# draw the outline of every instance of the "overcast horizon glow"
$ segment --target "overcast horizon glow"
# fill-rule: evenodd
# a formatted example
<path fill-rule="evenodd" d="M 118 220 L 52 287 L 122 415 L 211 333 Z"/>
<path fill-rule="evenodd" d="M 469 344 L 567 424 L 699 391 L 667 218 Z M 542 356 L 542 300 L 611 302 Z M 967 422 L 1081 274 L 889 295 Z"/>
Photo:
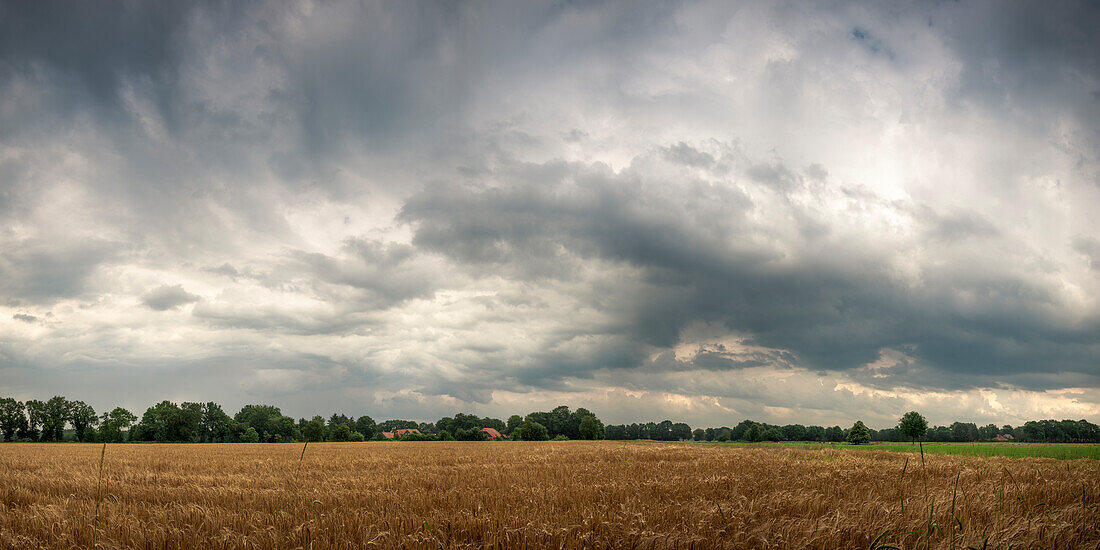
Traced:
<path fill-rule="evenodd" d="M 432 420 L 461 411 L 503 417 L 565 405 L 590 408 L 607 423 L 671 419 L 697 426 L 733 425 L 745 418 L 776 423 L 892 426 L 904 411 L 920 410 L 933 422 L 1019 423 L 1042 418 L 1100 420 L 1100 10 L 1095 3 L 929 3 L 335 2 L 285 4 L 197 2 L 160 4 L 0 3 L 0 395 L 26 399 L 65 395 L 103 409 L 121 404 L 139 413 L 160 400 L 220 402 L 230 413 L 247 403 L 272 403 L 293 417 L 332 413 Z"/>

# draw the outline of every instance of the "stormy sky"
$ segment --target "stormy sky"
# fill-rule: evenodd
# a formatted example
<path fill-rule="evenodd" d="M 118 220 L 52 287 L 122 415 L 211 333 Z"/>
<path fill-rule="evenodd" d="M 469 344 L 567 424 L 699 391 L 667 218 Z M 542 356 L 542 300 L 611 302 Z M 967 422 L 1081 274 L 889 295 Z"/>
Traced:
<path fill-rule="evenodd" d="M 1094 2 L 845 3 L 841 2 L 336 2 L 0 3 L 0 394 L 26 399 L 62 394 L 102 409 L 121 404 L 139 412 L 160 399 L 218 401 L 232 412 L 246 403 L 274 403 L 293 416 L 336 413 L 431 420 L 460 411 L 504 417 L 563 404 L 588 407 L 609 423 L 673 418 L 697 425 L 731 425 L 746 418 L 778 423 L 891 425 L 907 409 L 921 410 L 934 422 L 1018 423 L 1039 418 L 1100 419 L 1100 37 L 1100 7 Z"/>

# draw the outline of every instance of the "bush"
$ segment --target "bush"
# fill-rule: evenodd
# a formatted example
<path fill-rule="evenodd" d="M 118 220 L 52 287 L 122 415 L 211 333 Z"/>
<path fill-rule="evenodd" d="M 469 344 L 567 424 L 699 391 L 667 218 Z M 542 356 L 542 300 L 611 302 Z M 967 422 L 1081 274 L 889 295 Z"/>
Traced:
<path fill-rule="evenodd" d="M 260 437 L 254 427 L 250 427 L 241 435 L 241 441 L 248 443 L 255 443 L 259 442 Z"/>
<path fill-rule="evenodd" d="M 549 439 L 547 428 L 543 424 L 529 420 L 527 420 L 515 430 L 514 434 L 516 438 L 525 441 L 545 441 Z"/>
<path fill-rule="evenodd" d="M 560 434 L 551 439 L 553 441 L 568 441 L 569 439 L 568 437 L 562 434 Z"/>
<path fill-rule="evenodd" d="M 438 439 L 434 436 L 429 434 L 424 434 L 410 433 L 403 436 L 398 439 L 400 441 L 435 441 Z"/>
<path fill-rule="evenodd" d="M 356 442 L 364 442 L 365 438 L 363 434 L 357 431 L 352 431 L 349 437 L 349 441 Z"/>

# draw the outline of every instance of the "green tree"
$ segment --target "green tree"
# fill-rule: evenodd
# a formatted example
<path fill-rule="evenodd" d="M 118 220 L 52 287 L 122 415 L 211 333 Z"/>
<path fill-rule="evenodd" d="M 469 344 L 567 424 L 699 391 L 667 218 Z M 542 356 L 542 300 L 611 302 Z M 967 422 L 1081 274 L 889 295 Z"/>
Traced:
<path fill-rule="evenodd" d="M 62 396 L 54 396 L 45 403 L 43 411 L 44 413 L 42 435 L 42 441 L 62 441 L 63 437 L 64 427 L 69 416 L 68 412 L 69 402 Z"/>
<path fill-rule="evenodd" d="M 915 411 L 906 412 L 900 419 L 898 429 L 901 435 L 909 438 L 914 441 L 921 441 L 925 436 L 928 430 L 928 424 L 926 419 L 919 413 Z"/>
<path fill-rule="evenodd" d="M 926 420 L 919 412 L 911 411 L 900 417 L 898 429 L 902 435 L 916 441 L 923 439 L 928 429 L 928 425 Z"/>
<path fill-rule="evenodd" d="M 247 443 L 256 443 L 260 441 L 260 437 L 255 428 L 250 425 L 241 436 L 241 441 Z"/>
<path fill-rule="evenodd" d="M 141 420 L 132 432 L 130 439 L 135 440 L 165 442 L 176 442 L 191 441 L 195 431 L 189 425 L 193 411 L 186 412 L 178 405 L 170 401 L 165 400 L 147 409 L 142 416 Z M 197 425 L 197 418 L 193 419 Z"/>
<path fill-rule="evenodd" d="M 38 440 L 41 433 L 40 429 L 45 421 L 46 413 L 45 406 L 45 402 L 38 400 L 28 400 L 25 404 L 26 415 L 27 419 L 27 426 L 24 432 L 24 438 L 28 438 L 34 440 Z"/>
<path fill-rule="evenodd" d="M 847 442 L 856 445 L 868 444 L 871 440 L 871 434 L 869 429 L 865 426 L 863 422 L 857 420 L 853 426 L 849 431 L 847 437 Z"/>
<path fill-rule="evenodd" d="M 369 416 L 365 415 L 359 417 L 355 422 L 354 429 L 362 434 L 365 439 L 369 439 L 373 437 L 376 431 L 376 422 Z"/>
<path fill-rule="evenodd" d="M 690 440 L 692 436 L 692 431 L 689 425 L 685 423 L 674 423 L 671 428 L 670 432 L 672 440 Z"/>
<path fill-rule="evenodd" d="M 307 441 L 312 442 L 319 442 L 324 440 L 325 434 L 325 426 L 324 419 L 320 416 L 316 416 L 311 420 L 300 425 L 300 430 Z"/>
<path fill-rule="evenodd" d="M 109 412 L 105 412 L 100 419 L 100 431 L 101 439 L 105 442 L 118 443 L 123 441 L 122 430 L 127 429 L 137 420 L 137 417 L 129 411 L 121 407 L 117 407 Z"/>
<path fill-rule="evenodd" d="M 623 440 L 627 439 L 627 430 L 625 425 L 609 425 L 605 427 L 605 438 L 609 440 Z"/>
<path fill-rule="evenodd" d="M 94 409 L 82 401 L 73 401 L 68 403 L 68 419 L 73 426 L 76 433 L 77 441 L 82 442 L 90 441 L 89 436 L 94 435 L 94 429 L 91 433 L 88 428 L 93 427 L 98 418 Z"/>
<path fill-rule="evenodd" d="M 12 398 L 2 398 L 0 401 L 0 439 L 8 441 L 14 440 L 21 423 L 25 422 L 24 410 L 24 404 Z"/>
<path fill-rule="evenodd" d="M 696 428 L 693 432 L 693 441 L 703 441 L 705 436 L 705 431 L 701 428 Z"/>
<path fill-rule="evenodd" d="M 781 441 L 783 437 L 782 433 L 778 427 L 774 426 L 767 426 L 762 430 L 761 435 L 762 439 L 766 441 L 770 441 L 775 442 Z"/>
<path fill-rule="evenodd" d="M 840 442 L 844 441 L 844 433 L 843 429 L 838 426 L 834 426 L 824 429 L 823 433 L 824 441 L 835 442 Z"/>
<path fill-rule="evenodd" d="M 195 442 L 201 441 L 201 429 L 203 413 L 203 404 L 192 402 L 183 402 L 180 406 L 180 411 L 174 420 L 174 431 L 177 437 L 176 441 Z"/>
<path fill-rule="evenodd" d="M 339 423 L 332 429 L 331 438 L 332 441 L 343 442 L 348 441 L 350 437 L 351 431 L 349 424 L 345 423 Z"/>
<path fill-rule="evenodd" d="M 521 416 L 517 415 L 513 415 L 508 418 L 505 431 L 506 435 L 511 435 L 516 428 L 523 424 L 524 420 Z"/>
<path fill-rule="evenodd" d="M 234 416 L 234 420 L 239 424 L 241 429 L 246 429 L 248 426 L 254 428 L 257 434 L 266 434 L 265 441 L 272 439 L 274 435 L 279 433 L 279 427 L 278 423 L 282 416 L 281 410 L 277 407 L 266 405 L 246 405 Z"/>
<path fill-rule="evenodd" d="M 199 433 L 200 439 L 207 442 L 224 442 L 231 441 L 234 433 L 235 421 L 223 410 L 221 406 L 213 402 L 208 402 L 202 405 Z"/>
<path fill-rule="evenodd" d="M 586 415 L 581 421 L 579 425 L 579 434 L 583 439 L 592 440 L 602 439 L 604 435 L 604 427 L 601 421 L 594 415 Z"/>
<path fill-rule="evenodd" d="M 354 442 L 361 442 L 365 441 L 364 434 L 358 431 L 352 431 L 349 436 L 349 441 Z"/>
<path fill-rule="evenodd" d="M 806 429 L 803 425 L 797 424 L 792 424 L 790 425 L 786 425 L 781 428 L 783 434 L 783 438 L 788 441 L 802 441 L 806 440 Z"/>
<path fill-rule="evenodd" d="M 754 424 L 750 426 L 746 432 L 744 437 L 746 441 L 753 442 L 759 442 L 763 440 L 763 435 L 759 425 L 754 423 Z"/>
<path fill-rule="evenodd" d="M 530 420 L 526 420 L 522 425 L 517 428 L 515 434 L 517 439 L 525 441 L 545 441 L 549 439 L 549 433 L 546 427 L 540 423 Z"/>

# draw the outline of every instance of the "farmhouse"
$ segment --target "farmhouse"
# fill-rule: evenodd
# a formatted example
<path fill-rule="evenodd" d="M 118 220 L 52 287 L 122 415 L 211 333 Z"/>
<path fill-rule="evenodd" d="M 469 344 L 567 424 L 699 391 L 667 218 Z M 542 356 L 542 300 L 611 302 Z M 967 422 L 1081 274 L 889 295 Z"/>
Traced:
<path fill-rule="evenodd" d="M 998 434 L 995 439 L 996 441 L 1001 442 L 1013 441 L 1014 439 L 1013 435 L 1011 434 Z"/>
<path fill-rule="evenodd" d="M 396 435 L 392 432 L 382 432 L 382 436 L 386 439 L 394 439 Z"/>
<path fill-rule="evenodd" d="M 410 429 L 399 429 L 394 432 L 394 435 L 398 438 L 411 434 L 415 434 L 419 435 L 422 433 L 418 429 L 414 428 Z"/>
<path fill-rule="evenodd" d="M 490 439 L 505 439 L 508 437 L 493 428 L 482 428 L 481 431 L 486 433 Z"/>

